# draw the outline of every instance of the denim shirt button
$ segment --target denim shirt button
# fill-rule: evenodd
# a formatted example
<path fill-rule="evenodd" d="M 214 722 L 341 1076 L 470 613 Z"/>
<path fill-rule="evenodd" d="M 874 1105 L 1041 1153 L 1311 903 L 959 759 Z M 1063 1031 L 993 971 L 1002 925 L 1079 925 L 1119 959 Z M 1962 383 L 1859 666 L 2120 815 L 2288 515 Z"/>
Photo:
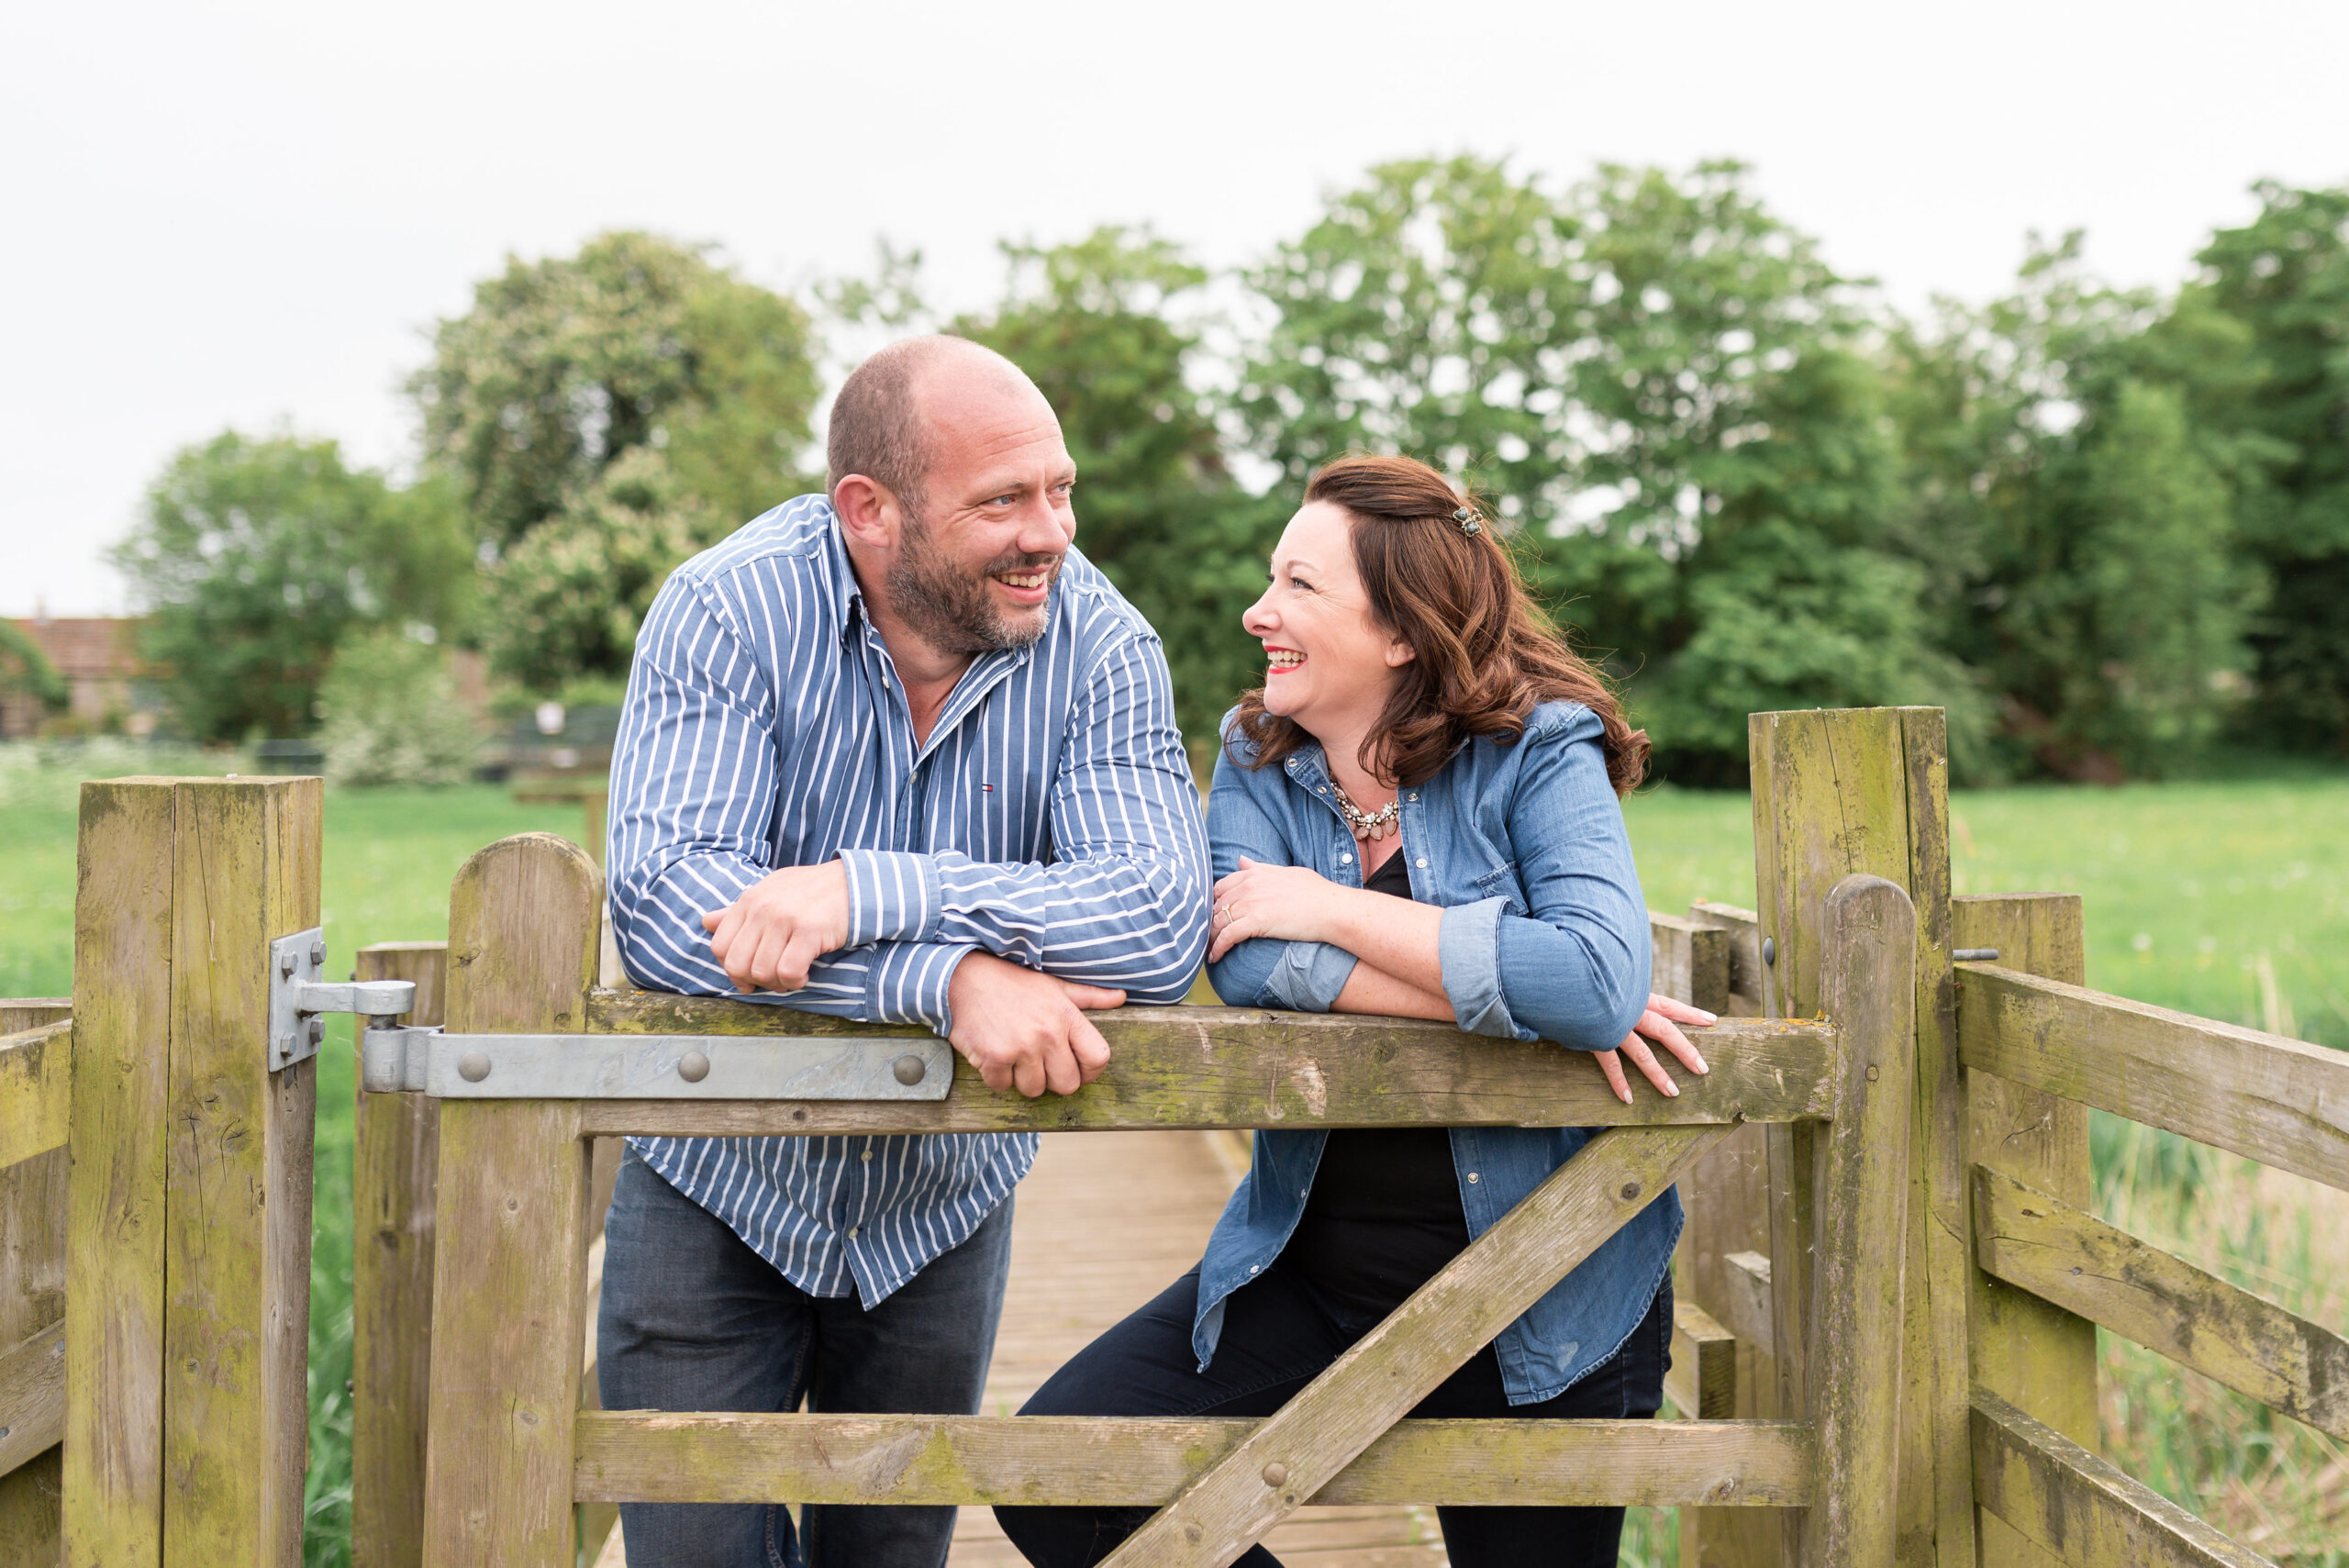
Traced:
<path fill-rule="evenodd" d="M 1466 1179 L 1470 1184 L 1477 1184 L 1480 1180 L 1479 1173 L 1472 1172 L 1467 1174 Z"/>
<path fill-rule="evenodd" d="M 1252 1275 L 1257 1274 L 1260 1271 L 1259 1265 L 1251 1265 L 1248 1272 Z"/>
<path fill-rule="evenodd" d="M 1342 853 L 1339 858 L 1341 864 L 1352 864 L 1354 857 L 1350 853 Z"/>
<path fill-rule="evenodd" d="M 1418 869 L 1425 869 L 1428 865 L 1428 860 L 1424 857 L 1419 857 L 1415 863 Z"/>

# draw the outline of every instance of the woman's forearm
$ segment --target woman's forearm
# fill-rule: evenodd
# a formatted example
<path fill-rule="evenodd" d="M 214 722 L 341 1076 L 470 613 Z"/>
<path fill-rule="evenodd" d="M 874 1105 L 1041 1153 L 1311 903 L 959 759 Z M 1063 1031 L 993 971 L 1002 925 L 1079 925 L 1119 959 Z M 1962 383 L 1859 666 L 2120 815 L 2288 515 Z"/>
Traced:
<path fill-rule="evenodd" d="M 1419 991 L 1442 996 L 1445 994 L 1439 953 L 1439 938 L 1443 910 L 1438 906 L 1364 890 L 1335 887 L 1328 918 L 1329 930 L 1319 939 L 1353 954 L 1358 960 Z"/>
<path fill-rule="evenodd" d="M 1453 1007 L 1442 993 L 1418 987 L 1366 962 L 1358 961 L 1330 1010 L 1334 1012 L 1433 1019 L 1449 1022 L 1455 1018 Z"/>

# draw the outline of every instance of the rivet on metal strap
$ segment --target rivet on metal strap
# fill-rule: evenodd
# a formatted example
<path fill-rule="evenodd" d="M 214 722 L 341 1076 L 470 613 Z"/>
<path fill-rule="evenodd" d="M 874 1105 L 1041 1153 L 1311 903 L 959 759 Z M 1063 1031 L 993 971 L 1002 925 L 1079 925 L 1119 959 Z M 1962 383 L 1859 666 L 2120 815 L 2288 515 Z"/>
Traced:
<path fill-rule="evenodd" d="M 926 1064 L 920 1057 L 913 1054 L 906 1054 L 896 1059 L 892 1068 L 894 1076 L 899 1084 L 909 1086 L 920 1083 L 926 1075 Z"/>
<path fill-rule="evenodd" d="M 469 1052 L 460 1059 L 458 1065 L 459 1075 L 470 1083 L 480 1083 L 487 1077 L 491 1070 L 490 1058 L 484 1052 Z"/>
<path fill-rule="evenodd" d="M 687 1052 L 678 1061 L 677 1069 L 680 1077 L 689 1083 L 699 1083 L 707 1077 L 710 1069 L 710 1062 L 705 1053 L 696 1051 Z"/>

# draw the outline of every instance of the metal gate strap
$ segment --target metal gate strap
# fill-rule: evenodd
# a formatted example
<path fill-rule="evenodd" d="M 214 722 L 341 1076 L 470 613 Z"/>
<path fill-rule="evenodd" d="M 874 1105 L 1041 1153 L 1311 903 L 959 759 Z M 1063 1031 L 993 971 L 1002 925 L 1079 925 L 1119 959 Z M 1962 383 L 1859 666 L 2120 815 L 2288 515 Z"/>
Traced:
<path fill-rule="evenodd" d="M 747 1037 L 676 1035 L 501 1034 L 454 1035 L 426 1028 L 373 1028 L 361 1033 L 362 1084 L 370 1092 L 412 1092 L 440 1098 L 931 1101 L 945 1099 L 953 1077 L 953 1054 L 947 1041 L 894 1037 Z"/>

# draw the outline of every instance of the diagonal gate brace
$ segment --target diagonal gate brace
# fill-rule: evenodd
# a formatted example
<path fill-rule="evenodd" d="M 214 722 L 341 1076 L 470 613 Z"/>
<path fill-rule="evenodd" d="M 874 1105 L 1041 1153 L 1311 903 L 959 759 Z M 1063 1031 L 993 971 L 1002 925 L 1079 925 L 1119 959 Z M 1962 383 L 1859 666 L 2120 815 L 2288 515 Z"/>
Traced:
<path fill-rule="evenodd" d="M 1551 1287 L 1665 1190 L 1729 1130 L 1728 1127 L 1615 1128 L 1599 1135 L 1225 1457 L 1197 1478 L 1105 1561 L 1104 1568 L 1223 1568 L 1313 1496 Z"/>

